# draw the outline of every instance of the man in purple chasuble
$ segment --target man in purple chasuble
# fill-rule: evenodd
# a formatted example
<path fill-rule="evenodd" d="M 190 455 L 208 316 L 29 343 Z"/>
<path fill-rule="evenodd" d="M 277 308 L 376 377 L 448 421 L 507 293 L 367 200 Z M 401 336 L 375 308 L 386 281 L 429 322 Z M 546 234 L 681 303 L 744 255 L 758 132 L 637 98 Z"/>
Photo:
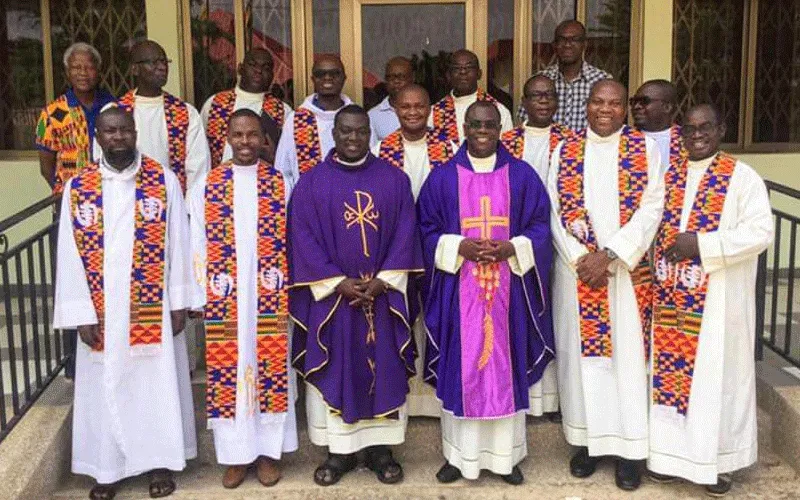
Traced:
<path fill-rule="evenodd" d="M 554 358 L 553 340 L 548 303 L 549 272 L 552 257 L 548 194 L 533 167 L 513 157 L 499 142 L 501 116 L 491 103 L 476 102 L 467 110 L 464 128 L 466 143 L 451 161 L 431 172 L 420 194 L 418 209 L 427 277 L 430 282 L 425 304 L 425 319 L 429 334 L 425 368 L 425 380 L 434 386 L 443 405 L 442 422 L 443 451 L 447 461 L 437 474 L 439 482 L 452 482 L 461 477 L 477 479 L 482 469 L 487 469 L 511 484 L 521 484 L 524 478 L 517 464 L 527 455 L 525 415 L 529 405 L 528 388 L 539 381 L 547 364 Z"/>
<path fill-rule="evenodd" d="M 409 274 L 423 271 L 410 181 L 403 171 L 369 154 L 370 122 L 364 109 L 350 104 L 337 113 L 333 131 L 335 147 L 323 162 L 299 178 L 290 203 L 289 231 L 292 284 L 289 309 L 297 325 L 293 341 L 293 364 L 307 383 L 306 405 L 310 440 L 316 445 L 329 447 L 329 457 L 315 472 L 314 481 L 323 486 L 332 485 L 357 465 L 356 451 L 365 450 L 366 464 L 384 484 L 402 480 L 403 470 L 393 458 L 388 446 L 403 443 L 407 421 L 406 398 L 409 388 L 408 379 L 414 375 L 415 348 L 411 335 L 406 293 Z"/>

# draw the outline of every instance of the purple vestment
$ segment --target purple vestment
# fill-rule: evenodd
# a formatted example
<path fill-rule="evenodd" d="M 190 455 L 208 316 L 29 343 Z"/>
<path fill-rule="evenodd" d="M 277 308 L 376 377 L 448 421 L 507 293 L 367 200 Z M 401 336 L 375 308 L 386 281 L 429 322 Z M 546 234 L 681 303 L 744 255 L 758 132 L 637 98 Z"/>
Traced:
<path fill-rule="evenodd" d="M 450 162 L 432 171 L 420 193 L 418 207 L 428 288 L 425 292 L 425 322 L 429 333 L 425 359 L 425 380 L 436 388 L 437 395 L 446 410 L 459 417 L 486 419 L 506 417 L 529 407 L 528 389 L 541 378 L 544 368 L 555 356 L 549 304 L 549 272 L 552 260 L 549 202 L 547 193 L 535 170 L 525 162 L 514 158 L 499 144 L 494 172 L 474 173 L 464 145 Z M 435 268 L 435 256 L 439 238 L 446 233 L 469 237 L 508 240 L 517 236 L 529 237 L 533 245 L 536 266 L 522 277 L 512 273 L 507 262 L 490 265 L 480 265 L 464 261 L 458 274 L 451 274 Z"/>
<path fill-rule="evenodd" d="M 318 389 L 329 407 L 338 413 L 346 423 L 388 415 L 404 404 L 409 389 L 408 378 L 414 374 L 415 347 L 411 336 L 409 316 L 404 295 L 391 288 L 368 308 L 354 307 L 336 292 L 318 301 L 314 299 L 310 285 L 332 278 L 374 277 L 381 271 L 419 272 L 422 268 L 422 257 L 415 221 L 414 203 L 409 180 L 405 173 L 370 154 L 361 167 L 349 168 L 337 162 L 331 152 L 324 162 L 302 175 L 291 196 L 289 221 L 290 265 L 292 281 L 290 292 L 290 312 L 297 325 L 293 339 L 293 364 L 306 381 Z"/>

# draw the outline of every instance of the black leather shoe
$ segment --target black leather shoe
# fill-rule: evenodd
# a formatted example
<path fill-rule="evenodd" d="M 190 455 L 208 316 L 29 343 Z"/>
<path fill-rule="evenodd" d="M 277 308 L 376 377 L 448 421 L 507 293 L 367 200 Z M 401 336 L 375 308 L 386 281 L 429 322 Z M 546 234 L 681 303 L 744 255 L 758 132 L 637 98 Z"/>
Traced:
<path fill-rule="evenodd" d="M 561 410 L 558 410 L 554 412 L 545 413 L 546 416 L 551 423 L 555 423 L 558 424 L 562 423 L 562 415 L 560 411 Z"/>
<path fill-rule="evenodd" d="M 725 496 L 730 490 L 732 486 L 732 477 L 728 474 L 720 474 L 718 477 L 718 482 L 714 485 L 706 485 L 706 494 L 711 497 L 718 498 Z"/>
<path fill-rule="evenodd" d="M 518 466 L 514 466 L 511 473 L 507 475 L 502 475 L 501 478 L 507 483 L 511 485 L 518 485 L 522 484 L 524 480 L 524 476 Z"/>
<path fill-rule="evenodd" d="M 570 471 L 573 476 L 579 478 L 588 478 L 595 472 L 597 465 L 600 461 L 600 457 L 591 457 L 588 453 L 588 448 L 584 447 L 580 447 L 577 453 L 572 458 L 570 461 Z"/>
<path fill-rule="evenodd" d="M 647 478 L 653 482 L 659 484 L 667 484 L 676 482 L 678 479 L 676 476 L 672 476 L 658 473 L 648 470 L 647 469 L 646 474 Z"/>
<path fill-rule="evenodd" d="M 634 491 L 641 485 L 641 474 L 638 461 L 619 459 L 616 466 L 615 481 L 618 488 L 627 491 Z"/>
<path fill-rule="evenodd" d="M 463 477 L 459 469 L 448 462 L 443 465 L 437 473 L 436 476 L 437 480 L 441 483 L 451 483 Z"/>

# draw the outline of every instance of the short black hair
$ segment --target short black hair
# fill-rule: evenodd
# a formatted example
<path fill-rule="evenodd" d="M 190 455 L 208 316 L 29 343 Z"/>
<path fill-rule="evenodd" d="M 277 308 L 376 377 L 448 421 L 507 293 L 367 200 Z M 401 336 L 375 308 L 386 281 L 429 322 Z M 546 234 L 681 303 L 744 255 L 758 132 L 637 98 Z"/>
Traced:
<path fill-rule="evenodd" d="M 128 118 L 135 126 L 135 120 L 133 114 L 129 111 L 123 108 L 116 104 L 113 104 L 108 107 L 100 112 L 95 121 L 95 129 L 98 129 L 100 125 L 105 119 L 105 117 L 118 116 L 123 116 Z"/>
<path fill-rule="evenodd" d="M 724 117 L 719 108 L 715 105 L 711 103 L 703 103 L 691 107 L 684 116 L 689 116 L 691 113 L 703 110 L 708 111 L 711 113 L 715 120 L 717 125 L 725 125 L 725 121 Z"/>
<path fill-rule="evenodd" d="M 640 88 L 651 86 L 658 88 L 664 93 L 668 102 L 676 106 L 678 105 L 678 94 L 677 89 L 673 83 L 664 79 L 652 79 L 644 82 Z"/>
<path fill-rule="evenodd" d="M 255 120 L 259 124 L 259 128 L 261 129 L 260 116 L 259 114 L 248 108 L 240 108 L 232 113 L 228 121 L 229 125 L 236 119 L 241 118 L 251 118 Z"/>
<path fill-rule="evenodd" d="M 491 108 L 498 118 L 498 122 L 502 121 L 502 117 L 499 110 L 495 104 L 489 101 L 483 100 L 478 100 L 471 104 L 467 109 L 464 116 L 466 117 L 469 116 L 472 110 L 482 107 Z"/>
<path fill-rule="evenodd" d="M 340 109 L 336 114 L 334 120 L 334 127 L 338 126 L 340 116 L 345 115 L 360 115 L 365 117 L 369 124 L 369 117 L 367 111 L 362 107 L 356 104 L 349 104 Z"/>

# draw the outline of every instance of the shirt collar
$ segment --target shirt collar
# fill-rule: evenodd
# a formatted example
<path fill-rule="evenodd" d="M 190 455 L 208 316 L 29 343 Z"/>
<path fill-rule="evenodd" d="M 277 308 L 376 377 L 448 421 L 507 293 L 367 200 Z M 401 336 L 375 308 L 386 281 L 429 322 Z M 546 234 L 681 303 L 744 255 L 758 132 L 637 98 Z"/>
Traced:
<path fill-rule="evenodd" d="M 110 93 L 104 89 L 100 88 L 96 88 L 94 99 L 91 108 L 86 108 L 76 96 L 73 89 L 70 87 L 66 90 L 65 95 L 67 100 L 68 106 L 73 107 L 81 106 L 85 109 L 96 110 L 102 107 L 106 104 L 114 100 Z"/>
<path fill-rule="evenodd" d="M 117 171 L 113 167 L 109 166 L 105 158 L 101 158 L 99 163 L 101 168 L 101 174 L 103 179 L 107 179 L 128 180 L 134 177 L 138 169 L 141 162 L 141 155 L 137 148 L 136 155 L 132 163 L 127 167 L 121 171 Z"/>

